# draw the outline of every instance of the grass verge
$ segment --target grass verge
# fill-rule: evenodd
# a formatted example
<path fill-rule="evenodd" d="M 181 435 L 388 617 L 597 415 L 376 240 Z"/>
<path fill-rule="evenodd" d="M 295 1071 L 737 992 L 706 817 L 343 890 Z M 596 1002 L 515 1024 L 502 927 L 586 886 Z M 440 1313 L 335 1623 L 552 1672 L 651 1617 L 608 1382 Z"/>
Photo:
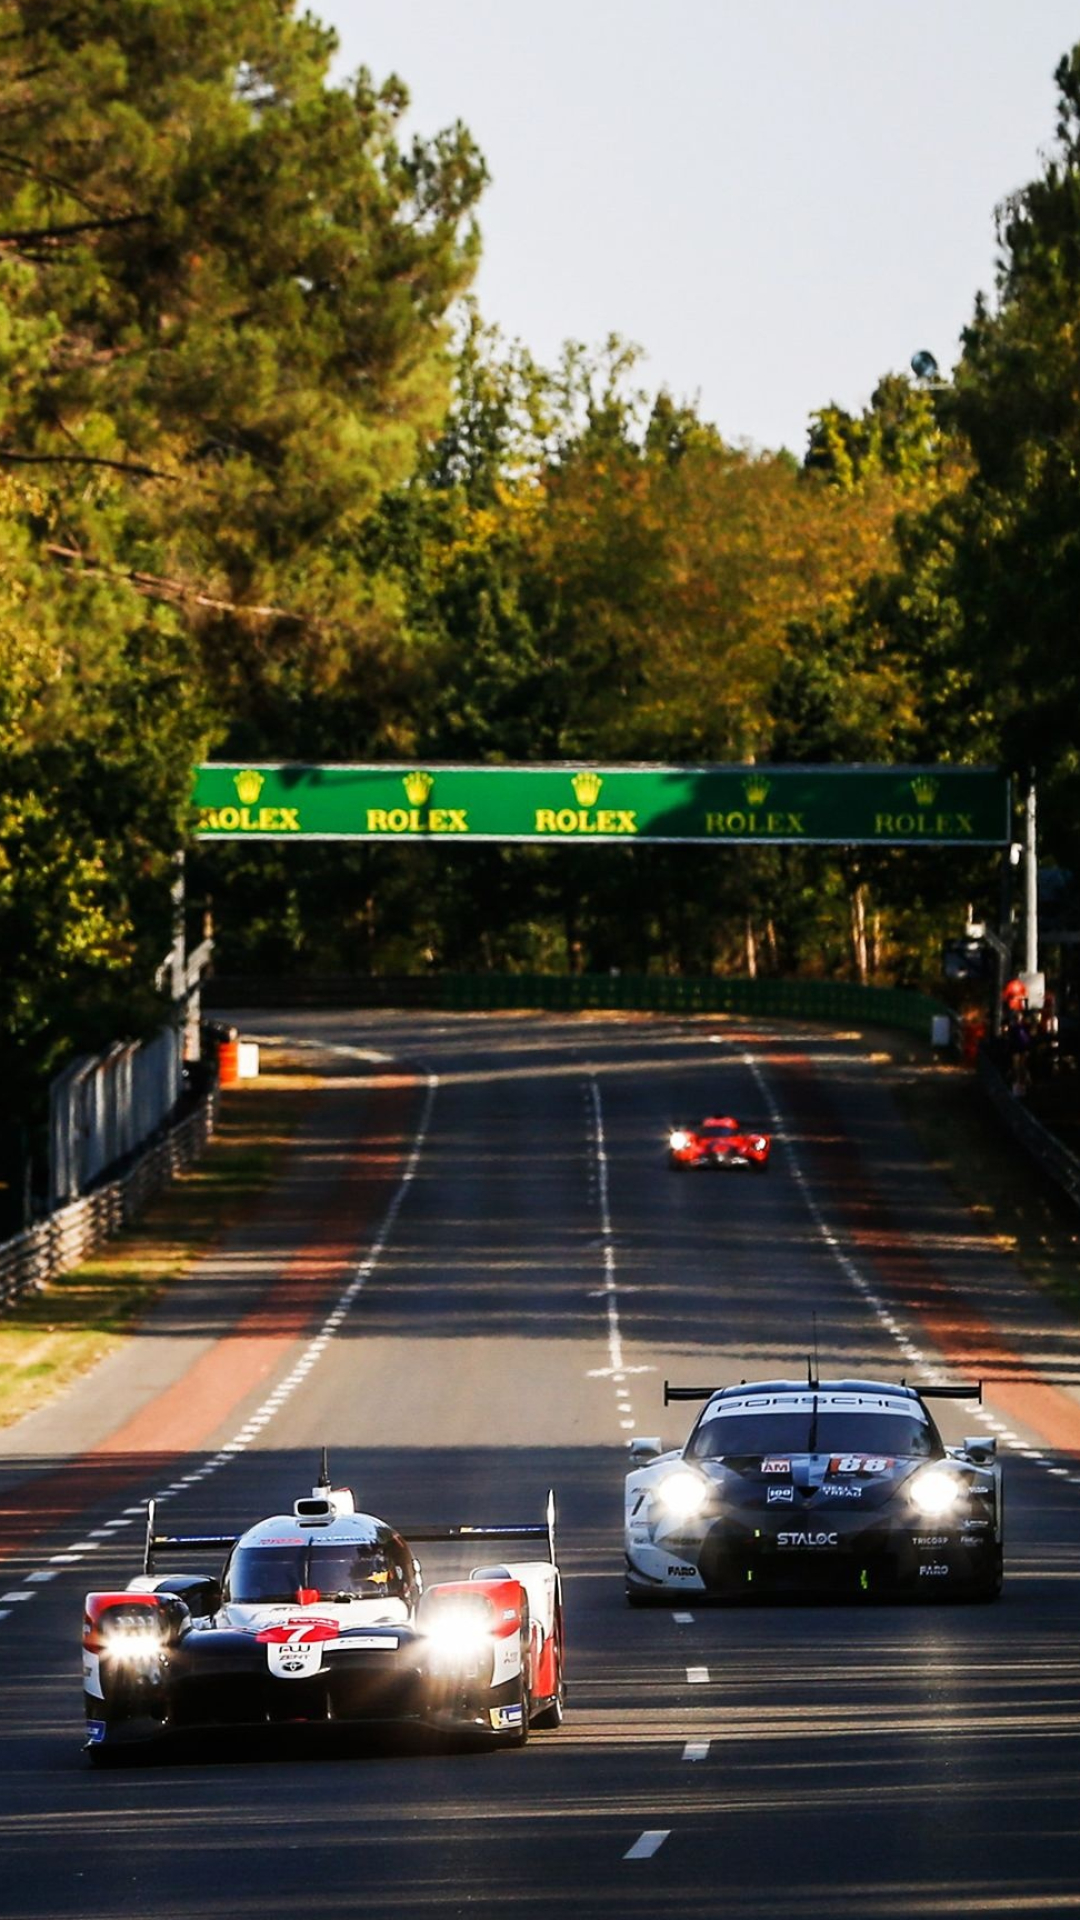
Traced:
<path fill-rule="evenodd" d="M 252 1210 L 277 1171 L 310 1100 L 312 1081 L 285 1073 L 223 1094 L 216 1132 L 201 1160 L 156 1197 L 137 1222 L 102 1245 L 95 1255 L 42 1290 L 21 1298 L 0 1317 L 0 1426 L 6 1426 L 39 1407 L 130 1336 L 143 1313 L 165 1287 L 178 1280 Z"/>

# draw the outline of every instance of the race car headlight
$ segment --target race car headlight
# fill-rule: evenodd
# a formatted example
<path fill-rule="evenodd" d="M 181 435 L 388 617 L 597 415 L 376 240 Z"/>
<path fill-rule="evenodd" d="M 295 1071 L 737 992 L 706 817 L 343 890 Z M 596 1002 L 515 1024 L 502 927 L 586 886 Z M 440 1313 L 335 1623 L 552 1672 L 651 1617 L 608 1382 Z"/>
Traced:
<path fill-rule="evenodd" d="M 929 1517 L 940 1517 L 950 1510 L 962 1492 L 962 1484 L 955 1474 L 941 1468 L 929 1467 L 919 1472 L 910 1483 L 910 1493 L 912 1501 L 921 1513 Z"/>
<path fill-rule="evenodd" d="M 690 1137 L 684 1130 L 676 1129 L 669 1134 L 669 1146 L 674 1150 L 679 1151 L 685 1149 L 690 1143 Z"/>
<path fill-rule="evenodd" d="M 491 1643 L 490 1627 L 483 1614 L 474 1607 L 465 1605 L 458 1607 L 446 1607 L 433 1614 L 426 1628 L 427 1641 L 435 1663 L 444 1668 L 471 1667 L 479 1663 L 488 1653 Z"/>
<path fill-rule="evenodd" d="M 132 1666 L 155 1664 L 160 1658 L 165 1643 L 158 1622 L 148 1619 L 130 1619 L 116 1622 L 104 1631 L 102 1643 L 103 1652 L 115 1661 Z"/>
<path fill-rule="evenodd" d="M 705 1504 L 709 1491 L 708 1484 L 697 1475 L 687 1471 L 677 1471 L 666 1477 L 659 1485 L 658 1498 L 671 1514 L 679 1518 L 689 1518 L 698 1513 Z"/>
<path fill-rule="evenodd" d="M 767 1145 L 765 1137 L 757 1136 L 752 1139 L 752 1147 L 757 1151 L 764 1151 Z"/>

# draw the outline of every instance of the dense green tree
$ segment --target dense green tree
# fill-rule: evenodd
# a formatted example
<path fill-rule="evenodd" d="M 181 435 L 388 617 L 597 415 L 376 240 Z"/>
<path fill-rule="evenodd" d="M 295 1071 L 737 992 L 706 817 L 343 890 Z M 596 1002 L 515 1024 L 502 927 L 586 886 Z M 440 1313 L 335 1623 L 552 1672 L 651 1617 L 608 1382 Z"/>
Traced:
<path fill-rule="evenodd" d="M 267 751 L 299 751 L 314 712 L 331 713 L 337 689 L 367 689 L 364 748 L 392 738 L 408 672 L 401 645 L 400 594 L 370 567 L 362 532 L 383 492 L 403 482 L 444 412 L 451 373 L 447 311 L 471 278 L 479 246 L 472 213 L 486 175 L 462 127 L 405 149 L 397 135 L 406 97 L 399 83 L 328 85 L 334 35 L 282 0 L 0 0 L 0 852 L 0 1063 L 11 1086 L 42 1082 L 62 1050 L 96 1039 L 103 1018 L 137 1029 L 154 1016 L 152 975 L 169 941 L 169 864 L 189 825 L 190 764 L 231 734 Z"/>
<path fill-rule="evenodd" d="M 885 475 L 920 492 L 928 476 L 956 462 L 956 445 L 942 426 L 935 391 L 912 383 L 905 375 L 887 374 L 877 383 L 868 406 L 861 415 L 852 415 L 834 403 L 813 414 L 804 466 L 846 491 Z"/>
<path fill-rule="evenodd" d="M 994 300 L 980 298 L 964 339 L 949 413 L 970 444 L 974 470 L 968 489 L 935 522 L 944 616 L 938 636 L 936 697 L 949 706 L 967 702 L 982 718 L 982 733 L 1017 772 L 1036 767 L 1044 793 L 1043 820 L 1049 846 L 1073 867 L 1080 861 L 1080 666 L 1074 640 L 1080 584 L 1080 97 L 1080 46 L 1060 62 L 1056 75 L 1059 92 L 1057 140 L 1038 179 L 1004 203 L 998 214 L 999 259 Z"/>

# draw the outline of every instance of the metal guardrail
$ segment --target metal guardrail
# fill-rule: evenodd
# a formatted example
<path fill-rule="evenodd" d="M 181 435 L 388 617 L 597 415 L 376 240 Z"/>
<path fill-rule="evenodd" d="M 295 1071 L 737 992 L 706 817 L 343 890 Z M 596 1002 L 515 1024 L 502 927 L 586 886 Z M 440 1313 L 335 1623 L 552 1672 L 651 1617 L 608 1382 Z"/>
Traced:
<path fill-rule="evenodd" d="M 99 1187 L 92 1193 L 62 1207 L 16 1237 L 0 1245 L 0 1307 L 7 1306 L 24 1293 L 43 1286 L 80 1263 L 108 1237 L 136 1218 L 153 1196 L 199 1158 L 213 1132 L 217 1105 L 216 1086 L 206 1094 L 194 1111 L 146 1149 L 122 1176 Z"/>
<path fill-rule="evenodd" d="M 207 983 L 203 1004 L 219 1008 L 413 1008 L 437 1011 L 490 1011 L 532 1009 L 556 1011 L 631 1010 L 665 1013 L 734 1013 L 755 1016 L 872 1022 L 929 1036 L 933 1017 L 950 1014 L 944 1004 L 914 990 L 864 987 L 849 982 L 644 975 L 550 975 L 494 973 L 475 974 L 442 973 L 429 976 L 335 976 L 282 978 L 219 976 Z"/>
<path fill-rule="evenodd" d="M 178 1028 L 166 1027 L 147 1042 L 117 1042 L 99 1055 L 79 1057 L 53 1079 L 49 1091 L 49 1213 L 83 1195 L 97 1178 L 141 1148 L 166 1122 L 180 1095 L 182 1074 L 181 1037 Z"/>
<path fill-rule="evenodd" d="M 976 1068 L 979 1084 L 1012 1135 L 1044 1174 L 1067 1195 L 1074 1205 L 1080 1207 L 1080 1158 L 1072 1152 L 1036 1118 L 1012 1091 L 984 1047 L 978 1054 Z"/>

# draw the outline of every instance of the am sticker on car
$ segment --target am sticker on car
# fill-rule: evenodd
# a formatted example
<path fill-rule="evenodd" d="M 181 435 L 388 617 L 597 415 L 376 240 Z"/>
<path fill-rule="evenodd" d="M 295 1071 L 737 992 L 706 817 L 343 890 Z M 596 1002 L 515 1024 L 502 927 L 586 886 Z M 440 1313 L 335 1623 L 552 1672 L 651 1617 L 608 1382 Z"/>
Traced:
<path fill-rule="evenodd" d="M 773 1474 L 789 1474 L 791 1470 L 791 1463 L 789 1458 L 767 1458 L 762 1461 L 762 1473 L 766 1475 Z"/>

